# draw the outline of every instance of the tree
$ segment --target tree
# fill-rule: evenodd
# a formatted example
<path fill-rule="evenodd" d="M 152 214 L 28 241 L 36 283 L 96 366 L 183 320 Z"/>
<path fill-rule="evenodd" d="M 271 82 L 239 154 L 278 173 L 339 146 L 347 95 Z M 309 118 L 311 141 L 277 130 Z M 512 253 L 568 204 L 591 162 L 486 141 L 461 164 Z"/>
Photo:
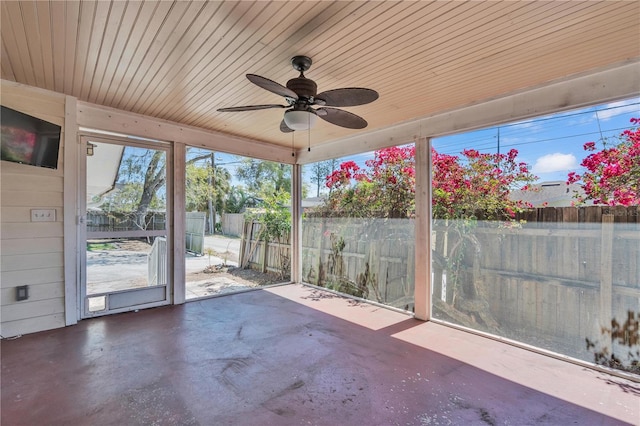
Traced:
<path fill-rule="evenodd" d="M 512 219 L 518 211 L 531 206 L 521 201 L 514 201 L 509 198 L 510 191 L 517 188 L 527 190 L 536 178 L 529 171 L 525 163 L 516 161 L 517 149 L 505 154 L 482 154 L 475 150 L 470 149 L 462 152 L 462 158 L 432 151 L 433 167 L 433 201 L 434 217 L 448 219 L 472 217 L 481 210 L 485 219 Z M 332 191 L 322 209 L 353 217 L 386 217 L 390 218 L 411 217 L 415 214 L 415 146 L 410 146 L 386 148 L 375 152 L 374 159 L 365 161 L 366 168 L 361 168 L 353 161 L 344 162 L 326 180 L 326 184 Z"/>
<path fill-rule="evenodd" d="M 228 193 L 230 189 L 230 185 L 231 175 L 226 169 L 220 166 L 215 168 L 214 174 L 209 164 L 202 166 L 195 163 L 189 163 L 186 167 L 186 209 L 189 211 L 208 211 L 210 200 L 217 211 L 223 211 L 225 199 L 224 195 Z"/>
<path fill-rule="evenodd" d="M 264 240 L 264 245 L 265 255 L 268 248 L 268 242 L 275 241 L 279 243 L 276 247 L 276 257 L 278 260 L 280 277 L 283 278 L 289 273 L 290 267 L 290 258 L 284 252 L 282 238 L 288 234 L 291 228 L 290 194 L 284 191 L 280 191 L 265 197 L 262 201 L 261 208 L 247 215 L 249 219 L 260 223 L 261 227 L 258 235 L 257 240 Z M 257 245 L 240 260 L 243 267 L 247 266 L 249 260 L 252 256 Z"/>
<path fill-rule="evenodd" d="M 615 143 L 611 144 L 606 140 L 601 141 L 602 149 L 598 151 L 595 142 L 584 143 L 583 149 L 591 153 L 580 164 L 587 169 L 582 175 L 572 172 L 568 175 L 567 184 L 578 183 L 584 191 L 584 196 L 574 194 L 579 203 L 584 203 L 589 200 L 596 204 L 603 204 L 612 206 L 619 205 L 625 206 L 640 205 L 640 126 L 640 119 L 632 118 L 631 123 L 635 128 L 625 130 L 617 139 Z"/>
<path fill-rule="evenodd" d="M 166 209 L 166 197 L 162 190 L 166 183 L 166 155 L 164 151 L 127 146 L 123 152 L 121 163 L 118 170 L 117 185 L 118 191 L 110 194 L 104 198 L 101 209 L 111 211 L 118 211 L 132 216 L 136 227 L 140 229 L 147 229 L 146 219 L 150 209 Z M 210 154 L 195 156 L 187 160 L 187 168 L 201 159 L 208 158 Z"/>
<path fill-rule="evenodd" d="M 259 196 L 264 197 L 282 191 L 290 192 L 291 188 L 291 167 L 281 163 L 272 162 L 249 158 L 245 158 L 242 163 L 237 169 L 237 177 L 244 181 L 248 190 Z"/>
<path fill-rule="evenodd" d="M 342 162 L 341 166 L 326 178 L 326 185 L 331 191 L 325 206 L 325 210 L 338 211 L 348 216 L 355 217 L 387 217 L 392 218 L 409 217 L 413 215 L 415 208 L 415 145 L 401 147 L 393 147 L 375 151 L 374 158 L 365 162 L 367 169 L 362 169 L 353 161 Z"/>
<path fill-rule="evenodd" d="M 135 213 L 137 219 L 136 223 L 142 228 L 144 223 L 144 219 L 149 209 L 149 207 L 159 188 L 165 184 L 166 178 L 166 154 L 162 151 L 154 151 L 145 174 L 141 197 Z"/>
<path fill-rule="evenodd" d="M 152 206 L 156 209 L 166 208 L 166 200 L 159 190 L 164 187 L 166 179 L 166 156 L 164 151 L 127 147 L 124 149 L 121 163 L 118 171 L 116 187 L 118 191 L 107 196 L 101 207 L 104 210 L 121 212 L 131 216 L 136 227 L 140 229 L 147 229 L 147 214 Z"/>
<path fill-rule="evenodd" d="M 438 153 L 432 149 L 433 175 L 433 214 L 435 218 L 449 219 L 470 218 L 475 217 L 477 212 L 481 212 L 485 220 L 511 220 L 523 209 L 533 207 L 528 203 L 511 199 L 509 195 L 514 189 L 533 190 L 530 185 L 538 178 L 530 173 L 526 163 L 517 161 L 518 150 L 512 149 L 506 154 L 482 154 L 473 149 L 467 149 L 462 152 L 462 158 Z"/>
<path fill-rule="evenodd" d="M 241 186 L 232 186 L 226 195 L 224 202 L 224 207 L 223 211 L 229 213 L 241 213 L 245 208 L 250 207 L 256 207 L 256 198 L 247 193 L 247 191 Z"/>
<path fill-rule="evenodd" d="M 116 186 L 117 190 L 109 193 L 101 197 L 99 196 L 94 197 L 93 202 L 97 203 L 101 202 L 100 207 L 103 211 L 124 213 L 133 212 L 137 209 L 141 197 L 142 189 L 142 182 L 127 182 L 125 183 L 120 183 Z M 165 205 L 165 200 L 161 197 L 154 197 L 150 204 L 149 209 L 158 210 L 164 209 Z"/>
<path fill-rule="evenodd" d="M 337 159 L 333 159 L 314 163 L 311 167 L 311 174 L 310 181 L 316 185 L 316 197 L 320 197 L 320 191 L 323 185 L 325 184 L 327 176 L 330 175 L 335 168 L 337 164 Z"/>

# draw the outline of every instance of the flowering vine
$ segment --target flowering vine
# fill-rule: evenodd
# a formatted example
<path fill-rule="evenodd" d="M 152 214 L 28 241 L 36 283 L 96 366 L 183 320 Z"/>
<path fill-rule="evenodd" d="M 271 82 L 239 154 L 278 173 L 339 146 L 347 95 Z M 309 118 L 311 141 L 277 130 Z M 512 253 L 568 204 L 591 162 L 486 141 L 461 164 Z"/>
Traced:
<path fill-rule="evenodd" d="M 595 204 L 603 204 L 612 206 L 619 205 L 625 206 L 640 205 L 640 118 L 631 118 L 631 123 L 635 128 L 625 130 L 620 136 L 617 144 L 612 145 L 605 140 L 601 140 L 602 148 L 599 152 L 595 142 L 588 142 L 584 144 L 583 149 L 591 153 L 584 158 L 581 164 L 586 170 L 582 175 L 572 171 L 568 176 L 567 184 L 578 183 L 584 191 L 584 195 L 575 194 L 575 197 L 580 204 L 590 200 Z"/>
<path fill-rule="evenodd" d="M 515 217 L 517 212 L 531 206 L 523 202 L 511 200 L 508 195 L 514 189 L 530 190 L 530 184 L 537 178 L 530 173 L 526 164 L 517 160 L 518 151 L 514 149 L 505 154 L 483 154 L 473 149 L 463 150 L 461 157 L 432 151 L 432 174 L 434 216 L 438 218 L 463 218 L 472 216 L 481 209 L 487 219 Z M 338 212 L 353 217 L 412 217 L 415 213 L 415 145 L 399 147 L 392 147 L 375 151 L 373 159 L 367 160 L 363 169 L 352 161 L 345 162 L 326 178 L 326 185 L 331 191 L 323 210 Z"/>

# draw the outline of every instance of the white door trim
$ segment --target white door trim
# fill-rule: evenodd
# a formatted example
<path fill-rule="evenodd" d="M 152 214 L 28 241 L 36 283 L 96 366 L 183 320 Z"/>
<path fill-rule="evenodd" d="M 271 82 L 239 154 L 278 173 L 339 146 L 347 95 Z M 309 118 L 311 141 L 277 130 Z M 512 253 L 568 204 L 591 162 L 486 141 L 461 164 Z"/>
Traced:
<path fill-rule="evenodd" d="M 174 161 L 173 148 L 172 144 L 166 142 L 144 141 L 133 139 L 84 133 L 79 135 L 77 154 L 77 187 L 76 192 L 77 214 L 74 223 L 77 234 L 76 258 L 78 275 L 77 283 L 78 319 L 86 318 L 169 304 L 172 303 L 173 271 L 173 201 L 174 191 L 172 167 Z M 86 147 L 89 142 L 98 142 L 151 149 L 161 150 L 165 152 L 166 158 L 166 192 L 167 202 L 166 211 L 167 215 L 166 230 L 160 231 L 142 231 L 98 233 L 86 231 L 86 204 L 87 164 Z M 117 237 L 154 236 L 166 235 L 167 243 L 167 285 L 137 289 L 131 289 L 120 291 L 90 295 L 90 297 L 105 297 L 105 311 L 90 312 L 87 306 L 86 271 L 86 241 L 88 237 L 94 237 L 99 236 Z M 139 299 L 139 303 L 128 305 L 120 302 L 117 307 L 111 308 L 109 303 L 110 295 L 119 300 L 126 296 L 135 301 Z M 146 301 L 142 294 L 148 294 L 153 300 Z"/>

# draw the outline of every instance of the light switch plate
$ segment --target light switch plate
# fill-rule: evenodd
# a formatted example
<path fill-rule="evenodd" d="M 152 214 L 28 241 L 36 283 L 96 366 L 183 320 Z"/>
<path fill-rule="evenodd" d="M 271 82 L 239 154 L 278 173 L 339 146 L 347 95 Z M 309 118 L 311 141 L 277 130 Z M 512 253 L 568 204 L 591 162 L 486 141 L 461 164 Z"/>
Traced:
<path fill-rule="evenodd" d="M 31 222 L 56 222 L 56 209 L 31 209 Z"/>
<path fill-rule="evenodd" d="M 25 285 L 24 286 L 20 286 L 16 287 L 16 301 L 20 301 L 27 300 L 29 297 L 29 286 Z"/>

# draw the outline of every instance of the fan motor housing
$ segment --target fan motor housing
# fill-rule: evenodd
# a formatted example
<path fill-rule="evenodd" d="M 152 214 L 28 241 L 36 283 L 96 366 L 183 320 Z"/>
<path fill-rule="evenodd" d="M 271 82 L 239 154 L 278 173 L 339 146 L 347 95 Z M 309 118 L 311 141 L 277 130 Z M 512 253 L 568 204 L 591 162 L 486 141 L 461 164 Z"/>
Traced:
<path fill-rule="evenodd" d="M 300 77 L 291 79 L 287 82 L 286 87 L 295 92 L 299 97 L 309 99 L 313 97 L 317 94 L 317 87 L 316 83 L 312 80 L 302 77 Z"/>

